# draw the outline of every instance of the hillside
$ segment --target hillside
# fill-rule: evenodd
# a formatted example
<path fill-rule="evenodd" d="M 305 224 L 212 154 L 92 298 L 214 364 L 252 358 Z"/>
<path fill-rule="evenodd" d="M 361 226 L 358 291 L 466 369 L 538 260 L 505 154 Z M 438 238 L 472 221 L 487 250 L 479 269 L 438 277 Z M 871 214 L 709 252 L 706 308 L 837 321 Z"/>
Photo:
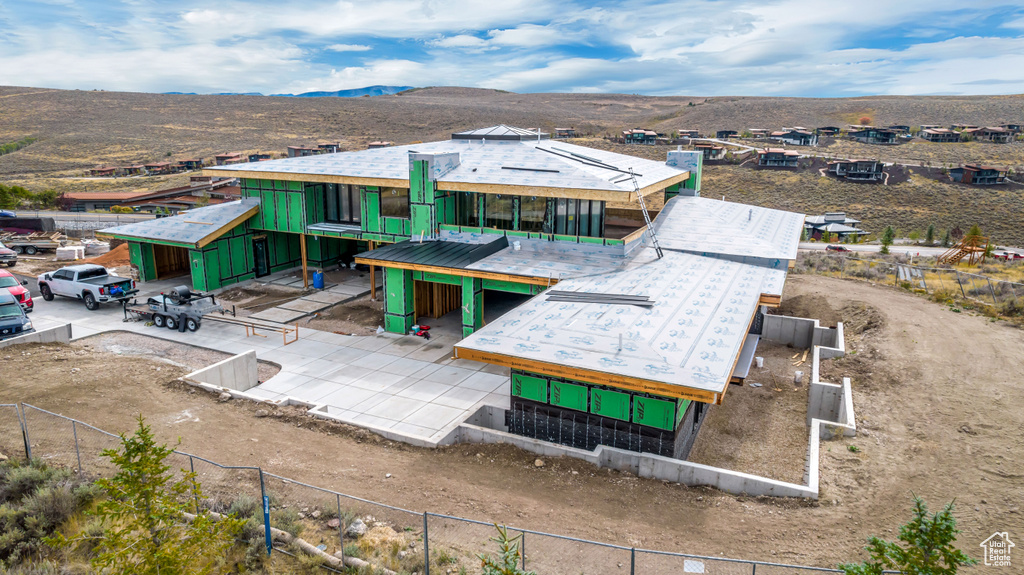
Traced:
<path fill-rule="evenodd" d="M 868 115 L 875 123 L 993 124 L 1024 121 L 1024 95 L 960 97 L 878 97 L 845 99 L 652 97 L 615 94 L 518 94 L 499 91 L 451 87 L 413 89 L 395 95 L 355 98 L 315 98 L 184 95 L 55 90 L 0 86 L 0 144 L 31 136 L 39 140 L 12 154 L 0 156 L 0 181 L 36 189 L 52 188 L 70 190 L 159 189 L 184 182 L 184 176 L 105 179 L 83 178 L 87 169 L 101 165 L 139 163 L 195 157 L 210 159 L 214 154 L 230 151 L 283 154 L 286 146 L 340 140 L 344 149 L 363 149 L 370 140 L 389 140 L 398 144 L 446 138 L 451 132 L 501 123 L 550 131 L 560 126 L 596 136 L 611 135 L 629 127 L 646 127 L 668 132 L 684 128 L 706 131 L 759 127 L 844 125 Z M 1006 242 L 1024 243 L 1019 227 L 1021 200 L 1019 191 L 960 188 L 921 178 L 881 188 L 826 181 L 814 172 L 793 174 L 717 166 L 708 168 L 704 194 L 814 213 L 842 208 L 864 219 L 869 230 L 891 223 L 905 229 L 924 229 L 928 224 L 968 226 L 976 221 Z M 939 167 L 968 161 L 1024 166 L 1024 144 L 933 144 L 917 141 L 903 146 L 881 147 L 838 141 L 824 147 L 801 149 L 804 153 L 916 161 Z M 668 147 L 618 146 L 596 137 L 579 142 L 663 160 Z"/>

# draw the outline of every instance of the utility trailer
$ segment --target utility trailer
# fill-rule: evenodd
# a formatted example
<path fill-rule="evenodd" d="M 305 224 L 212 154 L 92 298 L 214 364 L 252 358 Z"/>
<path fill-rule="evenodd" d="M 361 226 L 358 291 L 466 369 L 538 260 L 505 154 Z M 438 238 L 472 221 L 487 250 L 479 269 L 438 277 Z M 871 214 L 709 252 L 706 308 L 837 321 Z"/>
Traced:
<path fill-rule="evenodd" d="M 174 288 L 168 293 L 162 293 L 155 297 L 149 297 L 145 304 L 139 304 L 136 299 L 130 303 L 126 301 L 124 305 L 125 322 L 132 316 L 150 321 L 157 327 L 164 327 L 181 332 L 190 331 L 195 333 L 201 326 L 203 317 L 214 312 L 224 313 L 222 306 L 217 303 L 214 295 L 191 291 L 187 286 L 182 285 Z"/>
<path fill-rule="evenodd" d="M 33 255 L 41 251 L 52 251 L 67 245 L 67 237 L 58 232 L 35 232 L 30 234 L 0 234 L 0 241 L 7 247 L 20 254 Z"/>

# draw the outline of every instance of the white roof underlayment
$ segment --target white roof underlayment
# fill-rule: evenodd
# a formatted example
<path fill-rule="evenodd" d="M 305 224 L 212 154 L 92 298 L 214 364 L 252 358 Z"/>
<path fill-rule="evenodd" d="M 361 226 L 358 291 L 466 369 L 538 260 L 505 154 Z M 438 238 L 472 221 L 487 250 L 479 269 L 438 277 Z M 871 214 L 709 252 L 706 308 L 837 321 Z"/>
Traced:
<path fill-rule="evenodd" d="M 554 290 L 591 293 L 645 295 L 655 302 L 653 307 L 589 303 L 548 302 L 545 292 L 491 322 L 456 345 L 457 350 L 466 349 L 589 370 L 721 394 L 725 390 L 762 294 L 781 294 L 786 271 L 686 253 L 666 252 L 663 259 L 657 259 L 653 249 L 643 248 L 618 272 L 562 280 Z"/>
<path fill-rule="evenodd" d="M 266 172 L 271 179 L 271 174 L 297 174 L 409 180 L 409 154 L 459 154 L 457 164 L 437 179 L 438 183 L 495 184 L 549 188 L 582 189 L 621 192 L 625 195 L 634 190 L 628 171 L 633 168 L 640 189 L 685 173 L 686 169 L 651 160 L 549 140 L 513 141 L 448 140 L 409 145 L 212 167 L 206 170 L 229 172 Z"/>
<path fill-rule="evenodd" d="M 677 196 L 669 201 L 654 222 L 659 243 L 663 249 L 737 260 L 782 269 L 788 266 L 789 260 L 796 260 L 798 243 L 803 231 L 804 214 L 795 213 L 701 197 Z"/>

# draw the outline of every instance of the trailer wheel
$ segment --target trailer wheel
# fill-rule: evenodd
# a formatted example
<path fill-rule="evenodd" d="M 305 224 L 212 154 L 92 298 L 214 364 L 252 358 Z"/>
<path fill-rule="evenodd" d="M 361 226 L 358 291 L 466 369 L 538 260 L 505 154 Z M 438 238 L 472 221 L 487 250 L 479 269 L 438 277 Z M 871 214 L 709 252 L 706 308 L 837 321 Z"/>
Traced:
<path fill-rule="evenodd" d="M 165 319 L 165 324 L 167 328 L 172 330 L 176 330 L 178 326 L 177 321 L 173 316 L 167 316 Z"/>
<path fill-rule="evenodd" d="M 45 301 L 51 301 L 54 299 L 54 295 L 51 289 L 47 284 L 42 284 L 40 287 L 40 291 L 42 296 Z"/>
<path fill-rule="evenodd" d="M 25 253 L 28 255 L 32 255 L 36 254 L 38 250 L 35 246 L 29 245 L 24 248 Z"/>
<path fill-rule="evenodd" d="M 200 324 L 198 320 L 192 318 L 188 318 L 185 324 L 188 331 L 194 332 L 198 330 L 200 326 Z"/>
<path fill-rule="evenodd" d="M 153 322 L 155 326 L 159 328 L 164 327 L 165 323 L 165 316 L 158 314 L 154 314 L 153 318 Z"/>
<path fill-rule="evenodd" d="M 14 246 L 13 248 L 15 252 L 19 254 L 23 254 L 24 252 L 24 248 L 21 246 Z"/>
<path fill-rule="evenodd" d="M 83 297 L 84 303 L 86 308 L 91 311 L 98 309 L 99 305 L 95 298 L 91 292 L 84 292 Z"/>

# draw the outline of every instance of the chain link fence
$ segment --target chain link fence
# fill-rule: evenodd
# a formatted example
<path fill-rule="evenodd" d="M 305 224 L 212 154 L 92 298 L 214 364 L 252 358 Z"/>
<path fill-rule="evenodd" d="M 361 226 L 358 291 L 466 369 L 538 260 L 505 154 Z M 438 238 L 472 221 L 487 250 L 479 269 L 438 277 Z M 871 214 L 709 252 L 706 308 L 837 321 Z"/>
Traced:
<path fill-rule="evenodd" d="M 428 512 L 415 512 L 296 481 L 255 467 L 223 465 L 194 454 L 176 451 L 165 461 L 178 477 L 194 471 L 207 507 L 224 513 L 241 499 L 249 499 L 249 508 L 260 508 L 265 496 L 269 500 L 270 526 L 300 536 L 332 555 L 358 557 L 376 566 L 400 573 L 437 574 L 479 572 L 481 554 L 497 557 L 496 526 L 490 523 Z M 508 535 L 520 538 L 521 568 L 541 574 L 561 573 L 633 575 L 671 575 L 692 573 L 710 575 L 796 575 L 814 573 L 840 573 L 834 569 L 692 555 L 626 547 L 508 526 Z M 93 477 L 114 475 L 115 468 L 101 452 L 120 447 L 120 437 L 85 423 L 26 404 L 0 404 L 0 450 L 7 455 L 21 453 L 53 465 L 74 469 Z M 319 527 L 311 533 L 301 533 L 312 521 Z M 201 501 L 195 493 L 197 507 Z"/>

